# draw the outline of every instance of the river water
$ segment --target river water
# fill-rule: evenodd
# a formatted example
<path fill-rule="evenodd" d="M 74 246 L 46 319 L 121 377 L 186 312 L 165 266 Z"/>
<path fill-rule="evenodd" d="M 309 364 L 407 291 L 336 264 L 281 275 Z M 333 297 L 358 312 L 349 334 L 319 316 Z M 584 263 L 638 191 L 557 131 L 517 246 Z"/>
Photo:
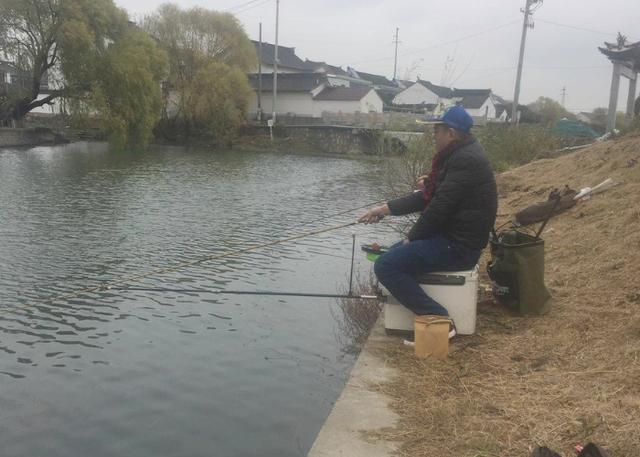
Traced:
<path fill-rule="evenodd" d="M 42 304 L 47 298 L 123 277 L 351 221 L 358 212 L 308 224 L 304 223 L 379 199 L 382 192 L 374 177 L 379 164 L 364 160 L 279 154 L 215 153 L 177 148 L 157 148 L 147 153 L 112 153 L 103 144 L 79 143 L 64 146 L 0 151 L 0 454 L 5 457 L 198 456 L 305 456 L 347 379 L 355 357 L 345 352 L 337 335 L 338 304 L 332 299 L 106 291 Z M 359 243 L 393 238 L 387 228 L 361 226 L 331 232 L 279 246 L 153 276 L 140 284 L 150 287 L 336 292 L 347 285 L 353 231 Z M 370 267 L 357 251 L 357 269 L 366 273 Z"/>

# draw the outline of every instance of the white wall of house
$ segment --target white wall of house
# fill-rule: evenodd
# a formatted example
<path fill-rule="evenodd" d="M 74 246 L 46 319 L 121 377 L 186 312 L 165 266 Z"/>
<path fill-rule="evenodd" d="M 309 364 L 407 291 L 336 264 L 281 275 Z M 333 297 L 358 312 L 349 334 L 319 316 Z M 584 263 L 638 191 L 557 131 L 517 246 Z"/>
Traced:
<path fill-rule="evenodd" d="M 383 113 L 384 103 L 383 101 L 375 90 L 371 90 L 361 101 L 361 112 L 366 113 L 370 112 Z"/>
<path fill-rule="evenodd" d="M 440 101 L 439 97 L 420 83 L 415 83 L 395 96 L 392 103 L 396 105 L 408 105 L 431 104 L 435 104 Z"/>
<path fill-rule="evenodd" d="M 367 95 L 360 100 L 354 101 L 340 101 L 318 100 L 314 100 L 314 117 L 322 117 L 322 112 L 339 113 L 349 114 L 358 112 L 363 113 L 368 113 L 372 112 L 381 113 L 383 112 L 383 101 L 375 91 L 376 90 L 371 90 Z"/>
<path fill-rule="evenodd" d="M 310 92 L 287 92 L 279 93 L 277 99 L 277 115 L 292 114 L 299 116 L 312 117 L 322 117 L 322 112 L 345 113 L 354 113 L 358 112 L 365 113 L 374 112 L 379 113 L 383 113 L 383 101 L 373 89 L 363 99 L 355 101 L 332 101 L 314 100 Z M 261 102 L 264 113 L 270 113 L 272 109 L 272 93 L 263 93 Z M 251 97 L 248 114 L 252 118 L 257 112 L 257 94 L 255 91 Z"/>
<path fill-rule="evenodd" d="M 488 97 L 481 107 L 476 109 L 469 109 L 465 107 L 466 111 L 472 116 L 477 117 L 485 117 L 485 115 L 487 119 L 496 119 L 496 107 L 491 98 L 492 97 Z"/>
<path fill-rule="evenodd" d="M 277 105 L 276 110 L 277 114 L 285 114 L 289 113 L 301 116 L 313 117 L 315 112 L 313 99 L 310 92 L 282 92 L 277 95 Z M 263 92 L 261 101 L 262 105 L 262 109 L 264 113 L 272 113 L 272 93 L 267 93 Z M 253 92 L 251 98 L 249 105 L 249 114 L 251 117 L 257 112 L 258 104 L 257 92 Z"/>

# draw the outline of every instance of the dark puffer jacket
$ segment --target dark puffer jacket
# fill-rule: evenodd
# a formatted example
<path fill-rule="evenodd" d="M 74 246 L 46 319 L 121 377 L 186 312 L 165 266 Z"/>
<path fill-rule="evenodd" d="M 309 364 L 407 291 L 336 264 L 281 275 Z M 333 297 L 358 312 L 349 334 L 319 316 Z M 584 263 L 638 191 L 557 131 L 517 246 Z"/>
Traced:
<path fill-rule="evenodd" d="M 426 210 L 422 192 L 416 192 L 405 197 L 389 201 L 388 205 L 392 215 L 402 215 L 422 211 L 421 215 L 408 234 L 408 240 L 426 239 L 435 234 L 439 234 L 470 249 L 482 250 L 487 244 L 490 232 L 494 225 L 497 211 L 497 192 L 494 174 L 482 146 L 474 137 L 454 149 L 443 164 L 438 176 L 435 192 Z"/>

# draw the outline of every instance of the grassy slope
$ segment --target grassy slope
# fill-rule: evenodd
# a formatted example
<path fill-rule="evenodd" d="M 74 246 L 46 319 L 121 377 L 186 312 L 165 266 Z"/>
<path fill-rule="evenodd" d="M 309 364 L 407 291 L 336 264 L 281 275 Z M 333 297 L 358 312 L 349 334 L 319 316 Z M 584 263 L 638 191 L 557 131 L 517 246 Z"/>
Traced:
<path fill-rule="evenodd" d="M 602 143 L 559 158 L 540 160 L 502 174 L 498 178 L 500 198 L 499 223 L 527 205 L 544 200 L 552 188 L 567 185 L 577 189 L 588 185 L 593 186 L 610 177 L 619 185 L 551 220 L 545 231 L 546 249 L 546 281 L 554 300 L 552 311 L 544 317 L 519 318 L 490 303 L 480 304 L 477 335 L 458 338 L 453 344 L 451 357 L 445 362 L 415 360 L 410 350 L 402 346 L 380 348 L 380 354 L 404 374 L 392 384 L 378 387 L 394 398 L 394 405 L 403 418 L 397 429 L 382 431 L 380 438 L 401 440 L 403 456 L 529 456 L 533 446 L 543 444 L 571 456 L 573 445 L 591 440 L 607 447 L 613 457 L 640 456 L 640 164 L 629 168 L 629 159 L 640 159 L 640 136 Z"/>

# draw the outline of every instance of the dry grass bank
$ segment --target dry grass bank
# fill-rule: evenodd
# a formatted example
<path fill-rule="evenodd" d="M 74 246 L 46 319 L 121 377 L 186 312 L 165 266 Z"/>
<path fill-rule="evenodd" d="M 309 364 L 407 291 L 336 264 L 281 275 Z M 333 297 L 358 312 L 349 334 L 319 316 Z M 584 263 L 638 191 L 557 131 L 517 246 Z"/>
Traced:
<path fill-rule="evenodd" d="M 593 441 L 606 447 L 613 457 L 640 457 L 640 164 L 629 167 L 629 160 L 640 160 L 640 136 L 602 143 L 558 158 L 537 161 L 499 175 L 500 222 L 506 220 L 519 209 L 545 199 L 552 188 L 566 185 L 578 189 L 587 185 L 593 186 L 610 177 L 619 183 L 616 187 L 554 218 L 545 229 L 546 251 L 546 282 L 553 295 L 553 309 L 547 316 L 533 318 L 517 318 L 489 301 L 480 303 L 477 334 L 470 337 L 458 337 L 453 344 L 451 357 L 445 362 L 415 360 L 411 350 L 399 345 L 378 349 L 389 365 L 399 368 L 402 375 L 391 384 L 378 387 L 394 399 L 394 408 L 403 416 L 399 427 L 371 437 L 402 441 L 401 455 L 416 457 L 529 456 L 534 445 L 546 445 L 569 456 L 575 455 L 572 449 L 575 444 Z"/>

